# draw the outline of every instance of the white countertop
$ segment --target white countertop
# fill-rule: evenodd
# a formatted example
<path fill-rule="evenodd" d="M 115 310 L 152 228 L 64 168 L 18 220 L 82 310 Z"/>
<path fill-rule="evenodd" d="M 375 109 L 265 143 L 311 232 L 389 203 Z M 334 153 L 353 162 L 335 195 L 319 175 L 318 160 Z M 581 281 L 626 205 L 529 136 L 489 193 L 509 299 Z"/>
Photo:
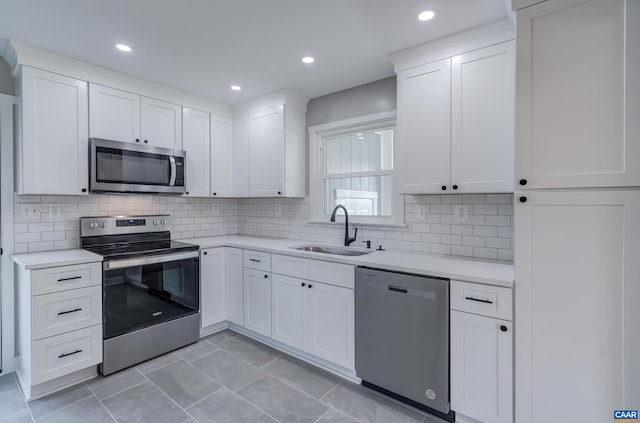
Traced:
<path fill-rule="evenodd" d="M 477 259 L 393 251 L 375 251 L 369 254 L 358 256 L 344 256 L 296 250 L 289 247 L 311 244 L 300 240 L 280 239 L 236 235 L 183 239 L 179 241 L 198 245 L 202 248 L 220 247 L 224 246 L 263 251 L 320 260 L 413 273 L 506 287 L 513 287 L 514 281 L 514 268 L 512 264 L 495 262 Z M 323 245 L 314 242 L 313 245 Z"/>
<path fill-rule="evenodd" d="M 102 256 L 90 252 L 82 249 L 70 249 L 66 250 L 60 250 L 29 253 L 16 254 L 12 256 L 13 261 L 23 268 L 29 270 L 51 267 L 53 267 L 98 262 L 102 262 Z"/>

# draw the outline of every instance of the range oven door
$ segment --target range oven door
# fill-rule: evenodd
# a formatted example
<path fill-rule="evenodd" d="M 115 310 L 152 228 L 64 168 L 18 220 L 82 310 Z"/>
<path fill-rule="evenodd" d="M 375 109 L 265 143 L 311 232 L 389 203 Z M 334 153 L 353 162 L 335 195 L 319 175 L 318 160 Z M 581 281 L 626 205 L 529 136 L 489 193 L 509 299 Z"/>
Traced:
<path fill-rule="evenodd" d="M 185 152 L 180 150 L 174 150 L 130 143 L 90 138 L 90 192 L 158 193 L 180 194 L 185 192 Z"/>
<path fill-rule="evenodd" d="M 105 340 L 160 323 L 197 313 L 199 309 L 199 258 L 197 250 L 129 259 L 107 261 L 103 263 L 103 311 L 104 317 L 103 328 Z"/>

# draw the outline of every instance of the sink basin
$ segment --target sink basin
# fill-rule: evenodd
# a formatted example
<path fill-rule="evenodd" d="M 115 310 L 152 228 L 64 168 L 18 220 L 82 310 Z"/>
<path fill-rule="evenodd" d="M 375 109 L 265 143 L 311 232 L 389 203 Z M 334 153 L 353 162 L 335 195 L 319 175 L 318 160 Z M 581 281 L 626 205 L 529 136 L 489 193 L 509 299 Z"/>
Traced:
<path fill-rule="evenodd" d="M 358 256 L 368 254 L 372 252 L 373 250 L 368 251 L 359 249 L 344 247 L 338 247 L 318 245 L 302 245 L 304 246 L 292 247 L 290 248 L 301 251 L 316 252 L 335 255 L 350 256 Z"/>

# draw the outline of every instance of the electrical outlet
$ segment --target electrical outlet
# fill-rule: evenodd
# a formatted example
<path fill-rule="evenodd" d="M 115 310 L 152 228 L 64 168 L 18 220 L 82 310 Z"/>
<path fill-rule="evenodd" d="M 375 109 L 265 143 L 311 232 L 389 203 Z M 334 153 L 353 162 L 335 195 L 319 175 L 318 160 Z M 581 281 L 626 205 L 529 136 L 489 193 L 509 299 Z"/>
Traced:
<path fill-rule="evenodd" d="M 33 220 L 39 218 L 39 211 L 38 209 L 39 205 L 35 203 L 20 203 L 20 218 L 24 220 Z"/>
<path fill-rule="evenodd" d="M 219 204 L 215 204 L 215 202 L 212 206 L 212 214 L 215 215 L 219 215 L 220 213 L 220 208 Z"/>
<path fill-rule="evenodd" d="M 282 205 L 280 204 L 276 204 L 275 207 L 275 215 L 277 216 L 281 216 L 282 214 Z"/>
<path fill-rule="evenodd" d="M 469 206 L 467 205 L 455 205 L 454 208 L 454 220 L 457 222 L 468 222 Z"/>
<path fill-rule="evenodd" d="M 52 219 L 59 218 L 60 216 L 60 204 L 49 204 L 49 218 Z"/>

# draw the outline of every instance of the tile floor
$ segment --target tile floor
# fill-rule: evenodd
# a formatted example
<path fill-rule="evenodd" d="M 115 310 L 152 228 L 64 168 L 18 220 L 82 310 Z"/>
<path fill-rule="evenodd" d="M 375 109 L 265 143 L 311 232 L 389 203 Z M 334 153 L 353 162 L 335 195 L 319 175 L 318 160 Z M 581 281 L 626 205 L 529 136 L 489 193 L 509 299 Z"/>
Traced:
<path fill-rule="evenodd" d="M 44 398 L 25 403 L 13 374 L 0 377 L 0 422 L 87 423 L 139 422 L 160 423 L 208 423 L 277 422 L 288 423 L 421 422 L 436 423 L 440 421 L 317 368 L 229 330 L 225 330 L 201 340 L 197 343 L 104 378 L 100 377 Z"/>

